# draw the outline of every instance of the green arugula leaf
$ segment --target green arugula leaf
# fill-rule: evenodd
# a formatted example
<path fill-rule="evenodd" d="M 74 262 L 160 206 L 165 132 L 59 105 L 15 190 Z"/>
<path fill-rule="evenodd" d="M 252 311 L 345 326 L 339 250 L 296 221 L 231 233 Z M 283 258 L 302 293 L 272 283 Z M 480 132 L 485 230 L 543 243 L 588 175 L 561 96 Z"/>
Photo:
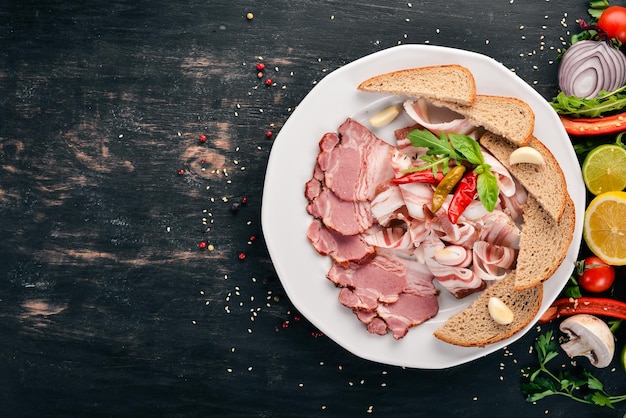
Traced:
<path fill-rule="evenodd" d="M 560 91 L 550 104 L 556 112 L 564 116 L 577 117 L 598 117 L 623 110 L 626 106 L 626 85 L 610 92 L 601 91 L 597 97 L 588 99 L 567 95 Z"/>
<path fill-rule="evenodd" d="M 407 136 L 407 137 L 413 146 L 418 147 L 428 148 L 427 154 L 431 155 L 441 155 L 450 157 L 456 159 L 458 155 L 444 134 L 438 137 L 426 129 L 419 130 L 417 129 L 411 131 Z"/>

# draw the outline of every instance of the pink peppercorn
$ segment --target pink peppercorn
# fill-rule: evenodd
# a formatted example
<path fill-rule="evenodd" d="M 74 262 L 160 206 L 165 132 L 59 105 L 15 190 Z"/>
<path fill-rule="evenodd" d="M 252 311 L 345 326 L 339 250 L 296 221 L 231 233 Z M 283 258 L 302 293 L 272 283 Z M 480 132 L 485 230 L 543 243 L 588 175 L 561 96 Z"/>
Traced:
<path fill-rule="evenodd" d="M 266 131 L 265 135 L 267 138 L 271 138 L 273 136 L 273 132 L 271 131 Z"/>
<path fill-rule="evenodd" d="M 205 143 L 207 140 L 207 136 L 203 134 L 199 135 L 199 140 L 201 143 Z"/>
<path fill-rule="evenodd" d="M 180 169 L 179 168 L 177 172 L 178 174 L 179 175 L 184 175 L 185 171 L 185 170 L 181 168 Z"/>
<path fill-rule="evenodd" d="M 239 252 L 238 258 L 241 260 L 245 260 L 246 256 L 246 254 L 242 252 L 240 254 Z"/>
<path fill-rule="evenodd" d="M 259 71 L 263 71 L 265 68 L 265 64 L 263 63 L 257 63 L 256 65 L 256 69 Z"/>
<path fill-rule="evenodd" d="M 267 86 L 271 86 L 273 83 L 273 81 L 269 78 L 265 80 L 265 83 Z"/>
<path fill-rule="evenodd" d="M 207 247 L 207 242 L 205 241 L 201 241 L 199 244 L 199 248 L 202 249 L 206 249 Z"/>

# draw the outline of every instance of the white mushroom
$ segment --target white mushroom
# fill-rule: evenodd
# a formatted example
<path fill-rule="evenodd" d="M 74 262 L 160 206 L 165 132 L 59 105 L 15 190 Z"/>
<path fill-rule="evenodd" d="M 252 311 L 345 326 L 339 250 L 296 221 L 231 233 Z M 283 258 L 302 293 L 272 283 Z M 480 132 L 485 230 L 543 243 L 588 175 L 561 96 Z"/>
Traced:
<path fill-rule="evenodd" d="M 569 317 L 560 324 L 560 330 L 568 335 L 569 340 L 560 346 L 570 358 L 578 356 L 584 356 L 590 359 L 591 364 L 599 368 L 607 367 L 611 362 L 615 349 L 615 344 L 613 335 L 607 324 L 603 321 L 595 316 L 584 314 L 580 314 Z"/>

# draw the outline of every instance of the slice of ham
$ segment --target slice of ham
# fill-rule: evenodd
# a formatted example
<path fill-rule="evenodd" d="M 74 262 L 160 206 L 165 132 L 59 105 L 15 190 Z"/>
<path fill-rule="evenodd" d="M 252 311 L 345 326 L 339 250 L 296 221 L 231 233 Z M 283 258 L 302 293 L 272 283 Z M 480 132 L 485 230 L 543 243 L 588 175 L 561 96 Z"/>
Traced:
<path fill-rule="evenodd" d="M 408 332 L 410 328 L 421 324 L 436 315 L 439 309 L 437 297 L 434 295 L 425 296 L 408 293 L 402 293 L 399 297 L 398 301 L 392 304 L 379 304 L 376 310 L 379 317 L 384 321 L 396 340 L 403 338 Z M 368 326 L 368 331 L 372 332 L 369 328 L 373 328 Z"/>
<path fill-rule="evenodd" d="M 347 307 L 351 308 L 355 311 L 362 312 L 373 312 L 377 307 L 379 303 L 376 292 L 370 289 L 364 288 L 359 288 L 353 289 L 345 287 L 340 290 L 339 299 L 340 303 Z"/>
<path fill-rule="evenodd" d="M 385 335 L 390 329 L 395 339 L 403 338 L 411 327 L 416 326 L 436 315 L 438 311 L 437 291 L 433 284 L 433 276 L 423 264 L 400 258 L 392 253 L 380 251 L 376 257 L 363 265 L 351 265 L 347 268 L 334 264 L 327 277 L 342 288 L 339 295 L 339 301 L 345 306 L 351 308 L 359 320 L 365 324 L 371 334 Z"/>
<path fill-rule="evenodd" d="M 322 223 L 319 219 L 315 219 L 311 223 L 307 231 L 307 237 L 312 244 L 316 251 L 322 255 L 329 256 L 337 263 L 341 265 L 346 266 L 351 263 L 361 264 L 373 257 L 376 251 L 375 247 L 369 244 L 359 235 L 344 235 L 328 229 Z"/>
<path fill-rule="evenodd" d="M 368 294 L 374 294 L 378 302 L 387 303 L 391 303 L 396 301 L 403 290 L 406 286 L 406 268 L 404 264 L 395 258 L 386 255 L 379 252 L 373 259 L 366 263 L 359 266 L 354 266 L 344 267 L 336 263 L 334 263 L 327 275 L 328 279 L 335 283 L 337 286 L 346 287 L 353 289 L 361 289 L 357 292 L 362 293 L 367 289 Z"/>
<path fill-rule="evenodd" d="M 330 134 L 326 135 L 322 138 L 317 162 L 324 173 L 324 184 L 341 199 L 349 201 L 371 201 L 375 194 L 376 187 L 380 184 L 393 178 L 394 174 L 390 164 L 390 160 L 394 147 L 381 140 L 361 124 L 351 119 L 347 119 L 338 129 L 338 141 L 331 135 L 331 141 L 327 138 Z M 335 144 L 331 149 L 328 144 Z"/>
<path fill-rule="evenodd" d="M 356 201 L 348 201 L 340 199 L 329 188 L 323 187 L 319 190 L 319 194 L 312 199 L 307 206 L 307 210 L 310 215 L 321 220 L 327 228 L 344 235 L 355 235 L 363 232 L 372 226 L 373 222 L 370 203 L 366 201 L 362 202 Z"/>

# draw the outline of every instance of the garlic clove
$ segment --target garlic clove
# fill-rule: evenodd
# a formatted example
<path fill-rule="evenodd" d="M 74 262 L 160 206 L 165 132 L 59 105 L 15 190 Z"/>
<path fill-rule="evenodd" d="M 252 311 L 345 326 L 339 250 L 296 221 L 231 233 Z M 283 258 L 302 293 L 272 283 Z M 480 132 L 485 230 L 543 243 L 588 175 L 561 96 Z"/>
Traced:
<path fill-rule="evenodd" d="M 501 325 L 506 325 L 511 324 L 514 318 L 514 314 L 508 306 L 500 299 L 496 297 L 491 297 L 488 301 L 488 310 L 490 315 L 495 322 Z"/>
<path fill-rule="evenodd" d="M 373 116 L 370 120 L 370 124 L 374 127 L 381 127 L 385 126 L 393 121 L 399 114 L 399 109 L 397 105 L 393 105 L 379 112 Z"/>
<path fill-rule="evenodd" d="M 510 165 L 522 163 L 527 163 L 539 165 L 544 165 L 545 161 L 543 157 L 539 151 L 534 148 L 525 146 L 518 148 L 511 153 L 509 159 Z"/>

